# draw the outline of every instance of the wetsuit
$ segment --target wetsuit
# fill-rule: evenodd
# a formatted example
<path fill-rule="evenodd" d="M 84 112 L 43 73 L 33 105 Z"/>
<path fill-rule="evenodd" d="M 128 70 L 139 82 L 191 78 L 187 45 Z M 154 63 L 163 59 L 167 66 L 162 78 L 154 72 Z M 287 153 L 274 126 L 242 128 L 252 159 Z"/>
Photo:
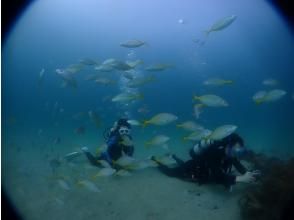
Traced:
<path fill-rule="evenodd" d="M 134 152 L 134 146 L 126 146 L 121 143 L 123 141 L 122 140 L 119 134 L 115 133 L 112 133 L 106 142 L 107 146 L 107 150 L 104 152 L 98 157 L 96 157 L 89 152 L 85 152 L 86 155 L 92 165 L 97 166 L 101 166 L 101 165 L 98 160 L 103 160 L 107 161 L 110 165 L 113 165 L 113 161 L 115 161 L 119 159 L 123 154 L 124 153 L 129 156 L 132 156 Z M 132 139 L 131 136 L 128 135 L 129 138 Z"/>
<path fill-rule="evenodd" d="M 233 165 L 241 174 L 245 174 L 247 170 L 240 162 L 238 159 L 226 156 L 225 148 L 217 144 L 212 144 L 204 150 L 204 151 L 197 155 L 194 152 L 192 148 L 190 151 L 190 156 L 193 158 L 185 162 L 173 155 L 173 157 L 177 162 L 178 166 L 174 168 L 170 168 L 164 165 L 159 162 L 159 169 L 168 176 L 175 177 L 189 181 L 197 182 L 200 184 L 210 183 L 214 183 L 221 184 L 228 187 L 236 183 L 236 176 L 230 173 Z"/>

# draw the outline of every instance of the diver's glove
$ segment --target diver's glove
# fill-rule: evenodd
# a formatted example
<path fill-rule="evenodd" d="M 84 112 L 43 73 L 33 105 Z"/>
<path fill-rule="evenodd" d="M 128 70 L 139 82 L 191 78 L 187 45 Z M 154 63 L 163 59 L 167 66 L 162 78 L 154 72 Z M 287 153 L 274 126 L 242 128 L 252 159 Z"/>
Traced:
<path fill-rule="evenodd" d="M 213 140 L 209 139 L 202 139 L 202 140 L 198 142 L 198 143 L 194 145 L 193 150 L 196 155 L 199 154 L 206 148 L 212 144 L 213 144 Z"/>

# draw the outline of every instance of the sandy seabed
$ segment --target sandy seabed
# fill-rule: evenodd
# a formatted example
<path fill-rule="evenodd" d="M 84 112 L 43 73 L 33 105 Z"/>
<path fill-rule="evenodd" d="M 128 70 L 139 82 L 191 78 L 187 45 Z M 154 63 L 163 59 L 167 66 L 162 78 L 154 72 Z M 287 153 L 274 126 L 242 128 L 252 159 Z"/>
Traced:
<path fill-rule="evenodd" d="M 28 147 L 7 142 L 8 146 L 2 145 L 2 183 L 12 201 L 24 219 L 36 220 L 69 219 L 73 220 L 92 219 L 116 219 L 129 220 L 148 219 L 159 220 L 169 219 L 174 220 L 187 219 L 215 220 L 219 219 L 234 220 L 240 219 L 240 213 L 238 203 L 240 197 L 246 186 L 242 185 L 234 187 L 232 192 L 228 192 L 223 186 L 213 185 L 200 185 L 165 176 L 155 168 L 147 168 L 142 170 L 134 171 L 131 176 L 121 176 L 99 177 L 92 179 L 99 169 L 90 165 L 83 156 L 73 163 L 64 163 L 53 173 L 49 161 L 53 154 L 48 155 L 47 150 L 33 146 Z M 89 180 L 95 184 L 99 192 L 92 191 L 86 187 L 76 184 L 82 180 Z M 69 151 L 60 147 L 60 155 Z M 63 180 L 68 184 L 66 189 L 59 181 Z"/>

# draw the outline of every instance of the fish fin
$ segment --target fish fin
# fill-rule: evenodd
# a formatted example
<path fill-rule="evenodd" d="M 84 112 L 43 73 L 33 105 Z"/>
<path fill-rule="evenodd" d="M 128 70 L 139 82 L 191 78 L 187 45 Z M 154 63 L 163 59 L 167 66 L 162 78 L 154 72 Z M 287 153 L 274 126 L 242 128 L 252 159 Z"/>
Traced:
<path fill-rule="evenodd" d="M 233 84 L 235 82 L 232 80 L 225 80 L 224 83 L 227 84 Z"/>
<path fill-rule="evenodd" d="M 199 100 L 201 99 L 200 96 L 194 95 L 193 96 L 192 101 Z"/>
<path fill-rule="evenodd" d="M 145 120 L 146 121 L 143 121 L 142 125 L 144 129 L 149 123 L 150 125 L 150 121 L 149 120 Z"/>
<path fill-rule="evenodd" d="M 182 140 L 184 142 L 185 142 L 189 139 L 187 137 L 183 137 Z"/>

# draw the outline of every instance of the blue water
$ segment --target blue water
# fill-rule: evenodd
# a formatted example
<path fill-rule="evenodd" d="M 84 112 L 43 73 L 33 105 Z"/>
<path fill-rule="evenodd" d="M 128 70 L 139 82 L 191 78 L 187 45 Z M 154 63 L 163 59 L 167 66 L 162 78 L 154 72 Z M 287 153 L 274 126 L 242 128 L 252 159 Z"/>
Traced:
<path fill-rule="evenodd" d="M 286 158 L 294 155 L 293 117 L 294 107 L 293 93 L 294 47 L 293 32 L 289 28 L 280 13 L 272 6 L 266 2 L 231 0 L 186 1 L 172 0 L 126 0 L 122 1 L 106 0 L 46 0 L 33 2 L 15 24 L 2 49 L 2 150 L 9 160 L 14 156 L 9 151 L 10 145 L 40 145 L 58 155 L 86 144 L 93 150 L 103 142 L 102 134 L 104 130 L 112 125 L 114 121 L 128 112 L 131 119 L 142 120 L 147 119 L 158 113 L 165 112 L 173 113 L 179 117 L 178 122 L 193 120 L 192 95 L 216 94 L 226 99 L 230 103 L 228 108 L 206 108 L 196 122 L 210 129 L 225 124 L 236 124 L 238 128 L 237 132 L 243 137 L 247 146 L 255 151 Z M 102 86 L 83 79 L 87 76 L 96 72 L 92 66 L 87 66 L 80 72 L 75 75 L 79 88 L 60 88 L 62 80 L 54 71 L 58 68 L 65 68 L 83 58 L 90 58 L 102 62 L 110 57 L 122 60 L 142 59 L 145 63 L 135 68 L 138 73 L 145 75 L 151 74 L 143 69 L 153 63 L 168 63 L 174 66 L 164 71 L 152 73 L 156 76 L 156 81 L 138 88 L 145 98 L 125 107 L 104 99 L 107 95 L 111 98 L 122 92 L 119 85 Z M 188 133 L 175 128 L 174 123 L 165 127 L 150 126 L 145 129 L 134 127 L 134 138 L 139 145 L 156 134 L 163 133 L 171 137 L 170 149 L 185 157 L 191 144 L 182 142 L 182 137 Z M 252 101 L 252 96 L 259 90 L 269 90 L 275 88 L 283 89 L 288 93 L 276 102 L 257 105 Z M 237 19 L 228 27 L 222 31 L 212 32 L 207 39 L 203 33 L 216 21 L 232 14 L 237 15 Z M 202 85 L 203 81 L 215 77 L 233 80 L 235 84 L 221 87 L 209 87 Z M 78 120 L 73 119 L 73 115 L 91 110 L 96 111 L 101 120 L 101 126 L 97 129 L 87 115 Z M 146 41 L 148 45 L 132 49 L 120 47 L 119 44 L 130 39 Z M 268 87 L 261 84 L 262 80 L 272 77 L 280 82 L 276 87 Z M 152 153 L 138 145 L 135 154 L 144 158 Z M 84 135 L 75 135 L 74 130 L 82 124 L 87 129 Z M 41 68 L 45 69 L 44 80 L 41 86 L 37 85 Z M 151 112 L 144 115 L 136 111 L 145 104 Z M 108 73 L 111 78 L 120 81 L 120 72 Z M 206 42 L 203 46 L 196 45 L 191 39 L 199 39 Z M 58 137 L 61 141 L 60 145 L 54 145 L 54 140 Z M 185 23 L 179 24 L 178 19 L 183 19 Z M 131 52 L 133 57 L 128 57 Z"/>

